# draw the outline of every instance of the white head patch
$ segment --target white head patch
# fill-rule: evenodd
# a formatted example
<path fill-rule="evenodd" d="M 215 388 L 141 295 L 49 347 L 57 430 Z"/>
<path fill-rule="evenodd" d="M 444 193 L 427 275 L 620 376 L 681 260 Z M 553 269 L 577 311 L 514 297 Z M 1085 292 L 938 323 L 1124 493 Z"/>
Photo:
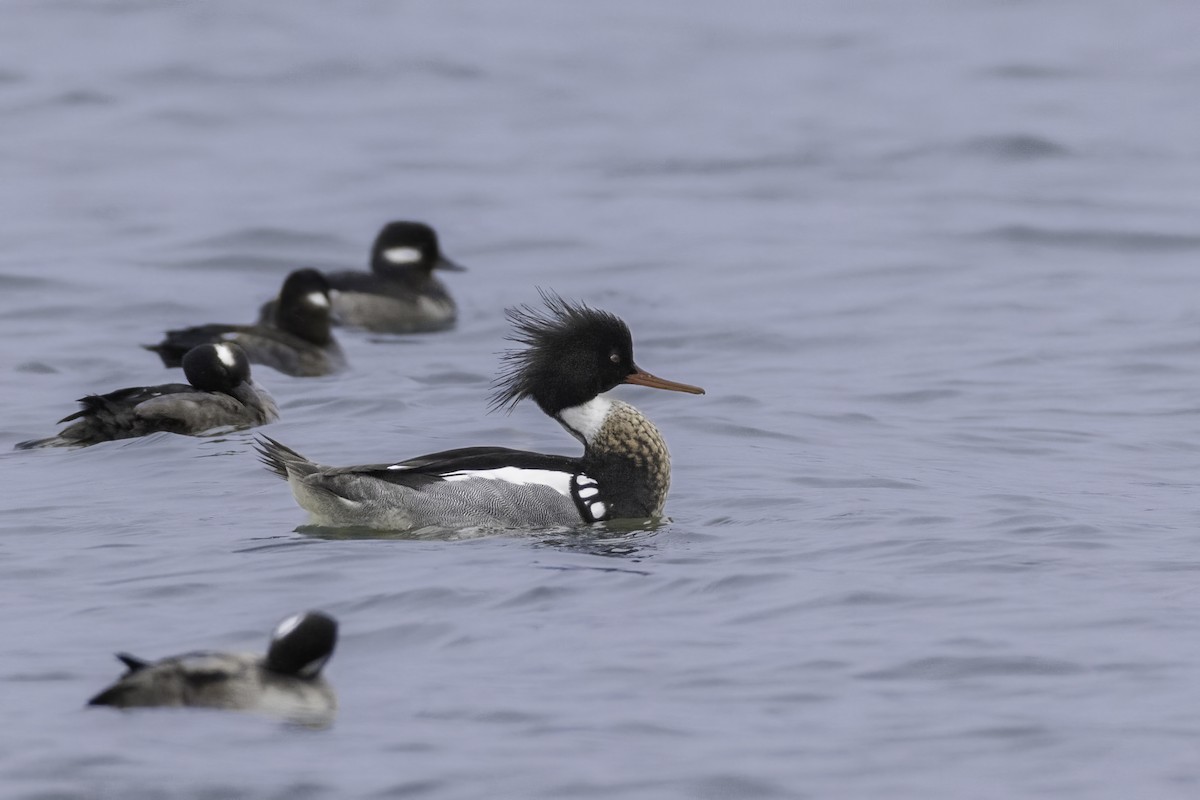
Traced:
<path fill-rule="evenodd" d="M 410 264 L 415 263 L 421 260 L 422 254 L 418 248 L 404 246 L 385 249 L 382 253 L 383 258 L 390 263 L 395 264 Z"/>
<path fill-rule="evenodd" d="M 294 631 L 304 618 L 304 614 L 296 614 L 282 621 L 276 628 L 272 638 L 276 640 L 282 639 Z"/>
<path fill-rule="evenodd" d="M 327 308 L 331 305 L 328 298 L 323 292 L 312 292 L 304 296 L 304 300 L 309 305 L 320 308 Z"/>
<path fill-rule="evenodd" d="M 215 344 L 214 348 L 222 364 L 231 369 L 236 367 L 237 361 L 232 349 L 225 343 Z"/>

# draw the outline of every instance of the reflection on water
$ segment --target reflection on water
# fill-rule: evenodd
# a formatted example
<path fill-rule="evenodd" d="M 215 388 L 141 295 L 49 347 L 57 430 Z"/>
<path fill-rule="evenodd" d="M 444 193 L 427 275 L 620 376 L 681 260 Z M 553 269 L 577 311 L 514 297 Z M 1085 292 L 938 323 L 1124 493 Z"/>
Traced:
<path fill-rule="evenodd" d="M 493 537 L 505 537 L 529 540 L 538 546 L 602 556 L 623 557 L 638 554 L 648 546 L 649 540 L 669 523 L 662 520 L 619 520 L 575 528 L 562 526 L 530 530 L 509 530 L 475 527 L 454 529 L 430 526 L 404 531 L 389 531 L 360 526 L 336 527 L 305 525 L 296 528 L 296 532 L 315 539 L 336 540 L 353 540 L 360 539 L 458 542 Z"/>

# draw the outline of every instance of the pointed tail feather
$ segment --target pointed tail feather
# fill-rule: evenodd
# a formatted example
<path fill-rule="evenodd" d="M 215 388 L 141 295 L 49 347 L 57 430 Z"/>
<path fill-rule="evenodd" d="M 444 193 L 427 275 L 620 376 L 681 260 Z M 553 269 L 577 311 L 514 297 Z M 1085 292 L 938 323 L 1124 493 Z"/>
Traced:
<path fill-rule="evenodd" d="M 127 653 L 122 652 L 115 654 L 116 658 L 122 662 L 128 670 L 127 675 L 135 673 L 149 666 L 150 662 Z"/>
<path fill-rule="evenodd" d="M 255 445 L 261 461 L 269 470 L 284 480 L 288 480 L 289 476 L 288 466 L 312 465 L 310 461 L 297 452 L 277 441 L 264 435 L 256 437 Z"/>
<path fill-rule="evenodd" d="M 127 693 L 127 688 L 117 683 L 88 700 L 87 705 L 92 706 L 121 706 L 121 697 Z"/>
<path fill-rule="evenodd" d="M 115 706 L 120 707 L 129 705 L 125 698 L 131 691 L 131 687 L 125 683 L 125 679 L 149 666 L 150 662 L 144 660 L 126 653 L 115 653 L 116 657 L 126 666 L 127 672 L 116 682 L 87 701 L 88 706 Z"/>

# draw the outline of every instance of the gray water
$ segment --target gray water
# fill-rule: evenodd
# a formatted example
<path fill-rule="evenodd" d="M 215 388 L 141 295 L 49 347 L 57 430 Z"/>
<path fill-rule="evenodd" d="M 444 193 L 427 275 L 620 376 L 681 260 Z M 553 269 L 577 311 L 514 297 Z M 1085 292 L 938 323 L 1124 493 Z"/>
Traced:
<path fill-rule="evenodd" d="M 19 798 L 1192 798 L 1200 789 L 1200 641 L 1197 471 L 1200 467 L 1200 228 L 1197 8 L 1190 2 L 840 2 L 315 2 L 10 0 L 0 25 L 0 450 L 50 432 L 83 393 L 178 379 L 138 347 L 174 325 L 248 321 L 293 266 L 364 266 L 371 237 L 387 219 L 426 219 L 470 272 L 446 278 L 463 311 L 457 331 L 399 338 L 340 333 L 352 370 L 336 378 L 295 379 L 258 369 L 283 410 L 269 434 L 328 464 L 375 462 L 479 443 L 575 454 L 575 442 L 528 403 L 509 416 L 485 413 L 506 326 L 501 311 L 546 287 L 625 317 L 644 369 L 707 388 L 706 397 L 620 389 L 661 427 L 675 456 L 668 522 L 654 529 L 452 540 L 354 539 L 308 528 L 286 487 L 256 463 L 247 432 L 208 440 L 161 435 L 73 451 L 5 452 L 2 468 L 0 796 Z M 124 714 L 81 704 L 120 672 L 113 650 L 155 657 L 197 648 L 259 649 L 276 620 L 307 607 L 338 616 L 343 637 L 327 672 L 342 702 L 335 726 L 314 732 L 247 715 L 176 711 Z"/>

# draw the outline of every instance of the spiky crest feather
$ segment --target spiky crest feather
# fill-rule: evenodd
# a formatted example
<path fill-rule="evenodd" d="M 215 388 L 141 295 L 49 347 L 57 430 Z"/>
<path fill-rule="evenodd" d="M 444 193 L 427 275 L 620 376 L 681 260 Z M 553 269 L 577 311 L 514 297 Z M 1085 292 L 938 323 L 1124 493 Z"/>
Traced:
<path fill-rule="evenodd" d="M 500 355 L 502 364 L 500 374 L 492 383 L 493 393 L 489 406 L 491 411 L 510 410 L 522 399 L 533 396 L 539 387 L 539 379 L 550 364 L 547 359 L 557 351 L 568 351 L 581 337 L 604 329 L 629 341 L 632 337 L 625 323 L 612 313 L 591 307 L 584 303 L 572 303 L 552 291 L 539 288 L 538 292 L 546 308 L 523 304 L 506 310 L 505 317 L 514 328 L 506 339 L 526 347 L 506 351 Z"/>

